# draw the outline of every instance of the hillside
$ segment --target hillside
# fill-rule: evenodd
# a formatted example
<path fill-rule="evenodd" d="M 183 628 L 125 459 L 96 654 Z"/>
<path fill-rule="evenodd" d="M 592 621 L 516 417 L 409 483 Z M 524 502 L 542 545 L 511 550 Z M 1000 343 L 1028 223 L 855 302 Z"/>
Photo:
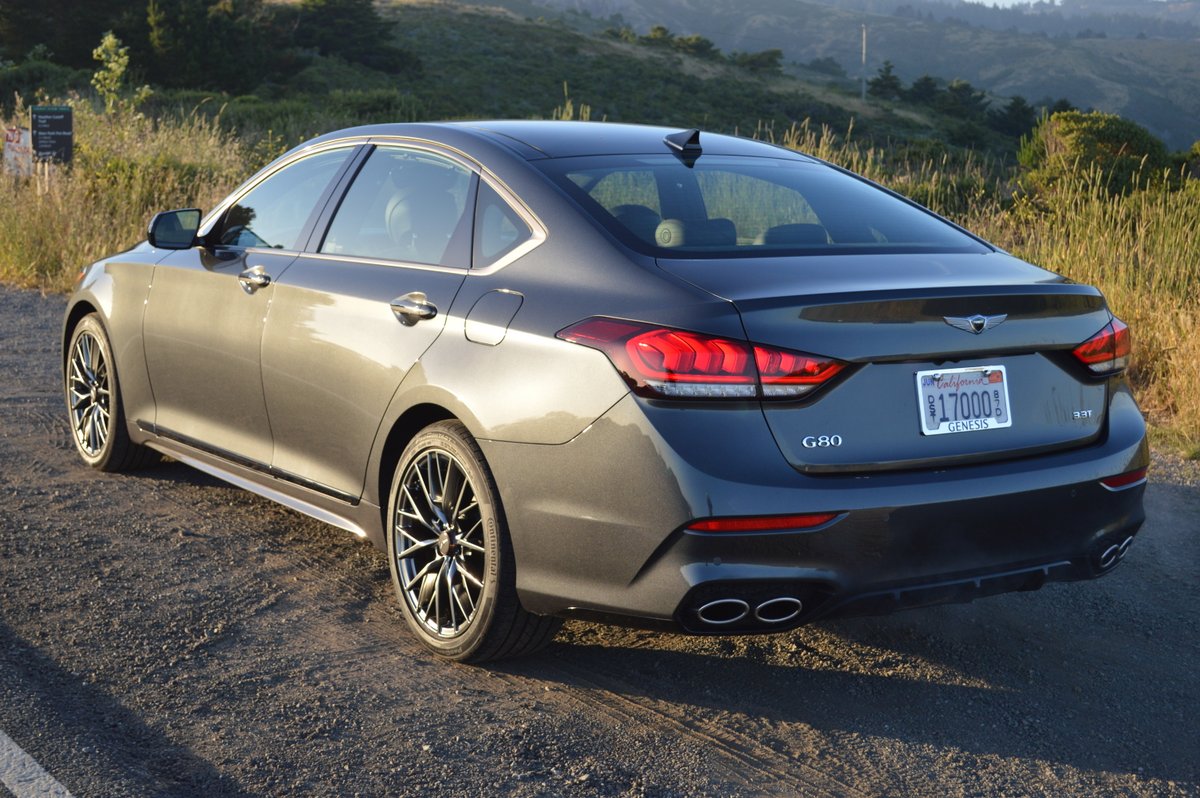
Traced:
<path fill-rule="evenodd" d="M 1150 17 L 1183 24 L 1200 25 L 1200 1 L 1196 0 L 1060 0 L 1053 6 L 1067 16 L 1079 16 L 1097 14 L 1130 14 L 1145 17 Z"/>
<path fill-rule="evenodd" d="M 960 122 L 931 109 L 860 100 L 854 87 L 819 74 L 807 81 L 781 72 L 777 57 L 771 65 L 735 65 L 718 52 L 704 58 L 577 30 L 557 20 L 530 16 L 546 10 L 526 3 L 516 11 L 451 3 L 351 0 L 326 6 L 283 0 L 249 2 L 216 16 L 182 5 L 164 27 L 167 31 L 207 26 L 203 36 L 169 37 L 170 47 L 159 47 L 138 19 L 117 13 L 34 31 L 21 23 L 35 13 L 37 0 L 0 0 L 0 114 L 13 111 L 16 97 L 90 95 L 94 30 L 112 29 L 128 49 L 130 78 L 149 84 L 153 93 L 144 109 L 153 114 L 200 112 L 260 146 L 264 158 L 313 134 L 338 127 L 380 121 L 471 118 L 531 118 L 564 115 L 568 98 L 575 116 L 779 137 L 794 124 L 808 120 L 817 131 L 825 124 L 841 135 L 853 128 L 855 139 L 952 141 L 1011 155 L 1016 137 L 982 128 L 966 140 L 945 134 Z M 332 28 L 328 15 L 340 15 L 348 8 L 363 17 L 347 30 Z M 251 45 L 269 35 L 274 47 L 268 52 Z"/>
<path fill-rule="evenodd" d="M 1032 33 L 1050 38 L 1171 38 L 1188 40 L 1200 37 L 1200 28 L 1195 24 L 1200 2 L 1172 3 L 1159 0 L 1072 0 L 1017 2 L 1007 5 L 986 4 L 980 0 L 810 0 L 817 3 L 847 10 L 928 20 L 957 21 L 988 29 Z"/>
<path fill-rule="evenodd" d="M 530 19 L 518 12 L 464 5 L 393 2 L 380 6 L 388 19 L 396 21 L 396 44 L 421 58 L 423 76 L 411 87 L 429 118 L 549 116 L 564 101 L 564 83 L 576 107 L 588 105 L 592 119 L 701 127 L 750 134 L 762 124 L 781 130 L 807 118 L 843 132 L 853 124 L 855 132 L 881 139 L 936 137 L 949 121 L 924 110 L 917 112 L 872 102 L 863 104 L 854 93 L 829 87 L 828 81 L 808 81 L 785 75 L 762 75 L 721 62 L 706 61 L 579 32 L 560 22 Z M 526 3 L 524 11 L 536 10 Z"/>
<path fill-rule="evenodd" d="M 781 48 L 786 60 L 804 63 L 819 57 L 833 57 L 854 75 L 860 62 L 861 24 L 868 25 L 869 45 L 868 72 L 873 75 L 885 59 L 891 61 L 902 79 L 908 82 L 926 73 L 945 79 L 962 78 L 999 96 L 1021 95 L 1031 100 L 1065 97 L 1077 106 L 1117 113 L 1140 122 L 1175 149 L 1186 149 L 1200 134 L 1200 50 L 1195 41 L 1174 39 L 1050 39 L 1040 35 L 990 30 L 957 23 L 850 11 L 800 0 L 624 0 L 539 0 L 548 15 L 569 10 L 586 12 L 590 20 L 571 13 L 563 18 L 593 26 L 613 16 L 641 32 L 658 23 L 678 33 L 696 33 L 711 39 L 725 51 Z"/>

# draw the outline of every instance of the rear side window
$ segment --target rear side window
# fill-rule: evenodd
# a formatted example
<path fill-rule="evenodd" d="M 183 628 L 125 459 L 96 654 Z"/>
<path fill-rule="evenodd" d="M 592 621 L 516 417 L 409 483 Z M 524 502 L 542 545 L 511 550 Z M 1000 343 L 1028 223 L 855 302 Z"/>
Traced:
<path fill-rule="evenodd" d="M 690 168 L 671 154 L 640 156 L 603 156 L 543 160 L 536 164 L 603 225 L 634 249 L 660 257 L 731 257 L 878 252 L 988 252 L 987 246 L 932 214 L 866 182 L 820 164 L 798 160 L 753 157 L 701 156 Z"/>
<path fill-rule="evenodd" d="M 532 237 L 532 231 L 522 218 L 487 183 L 481 183 L 478 193 L 474 238 L 473 268 L 485 268 L 494 264 Z"/>
<path fill-rule="evenodd" d="M 319 251 L 323 253 L 463 268 L 469 265 L 471 233 L 471 209 L 477 178 L 473 172 L 455 161 L 432 153 L 395 147 L 380 147 L 373 152 L 358 173 L 337 210 Z"/>
<path fill-rule="evenodd" d="M 305 243 L 299 240 L 322 195 L 351 152 L 351 146 L 313 154 L 289 165 L 271 175 L 241 197 L 226 212 L 212 234 L 220 245 L 296 250 Z"/>

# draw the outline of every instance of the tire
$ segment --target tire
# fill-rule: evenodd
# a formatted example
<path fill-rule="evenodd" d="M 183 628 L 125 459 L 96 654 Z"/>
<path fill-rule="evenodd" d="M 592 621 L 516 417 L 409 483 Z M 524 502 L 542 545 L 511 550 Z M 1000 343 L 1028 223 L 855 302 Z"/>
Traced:
<path fill-rule="evenodd" d="M 161 456 L 146 447 L 133 443 L 129 436 L 111 346 L 103 326 L 96 313 L 82 317 L 72 332 L 64 365 L 64 389 L 72 438 L 81 457 L 91 467 L 108 472 L 126 471 L 143 467 L 159 460 Z"/>
<path fill-rule="evenodd" d="M 388 501 L 388 556 L 393 583 L 408 625 L 426 648 L 442 658 L 460 662 L 478 662 L 530 654 L 549 644 L 562 621 L 524 611 L 516 594 L 515 560 L 498 491 L 480 448 L 459 421 L 442 421 L 426 427 L 404 448 L 393 478 Z"/>

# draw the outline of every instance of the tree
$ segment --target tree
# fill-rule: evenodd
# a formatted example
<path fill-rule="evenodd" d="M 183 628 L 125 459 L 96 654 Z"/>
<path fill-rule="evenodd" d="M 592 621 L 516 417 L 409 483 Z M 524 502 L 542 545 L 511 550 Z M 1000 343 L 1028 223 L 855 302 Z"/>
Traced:
<path fill-rule="evenodd" d="M 1111 193 L 1124 193 L 1170 167 L 1170 161 L 1164 144 L 1140 125 L 1116 115 L 1097 112 L 1064 111 L 1044 116 L 1030 135 L 1023 140 L 1018 155 L 1019 162 L 1029 170 L 1025 183 L 1037 190 L 1046 190 L 1065 176 L 1097 168 Z"/>
<path fill-rule="evenodd" d="M 1190 149 L 1184 154 L 1184 164 L 1187 168 L 1187 172 L 1193 179 L 1200 178 L 1200 140 L 1196 140 L 1192 145 Z"/>
<path fill-rule="evenodd" d="M 1007 106 L 1002 110 L 988 110 L 988 125 L 993 129 L 1003 134 L 1017 138 L 1027 135 L 1037 125 L 1037 116 L 1034 108 L 1020 94 L 1011 98 Z"/>
<path fill-rule="evenodd" d="M 751 53 L 744 53 L 735 51 L 729 55 L 730 62 L 739 67 L 747 69 L 753 72 L 767 74 L 780 74 L 782 70 L 782 62 L 783 54 L 781 50 L 773 48 L 759 52 Z"/>
<path fill-rule="evenodd" d="M 960 119 L 979 120 L 984 119 L 988 101 L 985 94 L 975 89 L 969 82 L 959 79 L 955 79 L 948 84 L 945 90 L 938 95 L 936 104 L 939 110 L 946 114 Z"/>
<path fill-rule="evenodd" d="M 835 59 L 831 57 L 822 57 L 813 59 L 803 66 L 808 69 L 837 77 L 847 77 L 846 72 L 843 66 Z"/>
<path fill-rule="evenodd" d="M 0 0 L 0 48 L 14 61 L 25 59 L 40 44 L 44 49 L 40 52 L 53 54 L 54 61 L 77 68 L 88 68 L 91 63 L 91 53 L 96 41 L 97 31 L 120 29 L 126 20 L 137 15 L 136 7 L 140 4 L 129 0 L 89 0 L 83 3 L 76 0 Z"/>
<path fill-rule="evenodd" d="M 135 107 L 145 101 L 151 94 L 149 86 L 143 86 L 136 91 L 132 99 L 127 102 L 121 99 L 121 95 L 124 89 L 124 77 L 129 64 L 128 47 L 124 46 L 111 30 L 104 34 L 99 45 L 92 51 L 93 59 L 100 62 L 101 66 L 93 75 L 91 81 L 92 85 L 105 103 L 106 113 L 112 115 L 118 108 Z"/>
<path fill-rule="evenodd" d="M 933 105 L 940 90 L 940 82 L 935 78 L 927 74 L 920 77 L 914 81 L 904 95 L 909 102 L 925 105 Z"/>
<path fill-rule="evenodd" d="M 869 80 L 867 90 L 872 96 L 887 100 L 898 99 L 903 94 L 903 85 L 899 78 L 894 74 L 894 65 L 889 61 L 884 61 L 883 65 L 878 71 L 877 76 Z"/>
<path fill-rule="evenodd" d="M 261 45 L 264 40 L 275 40 L 274 31 L 269 29 L 270 15 L 259 0 L 145 0 L 143 16 L 127 26 L 133 59 L 147 65 L 157 84 L 239 92 L 251 90 L 274 65 L 277 55 Z"/>
<path fill-rule="evenodd" d="M 302 0 L 296 25 L 295 40 L 300 46 L 314 49 L 322 55 L 335 56 L 373 68 L 392 73 L 408 72 L 415 73 L 420 71 L 420 60 L 412 54 L 392 44 L 391 39 L 394 23 L 383 20 L 371 0 Z"/>
<path fill-rule="evenodd" d="M 704 59 L 715 59 L 720 57 L 720 51 L 711 40 L 696 34 L 685 36 L 677 36 L 672 43 L 675 49 L 685 54 Z"/>
<path fill-rule="evenodd" d="M 670 45 L 674 39 L 674 35 L 664 25 L 656 25 L 651 27 L 649 33 L 641 39 L 644 43 L 654 45 Z"/>
<path fill-rule="evenodd" d="M 618 28 L 610 27 L 604 31 L 604 35 L 610 38 L 630 43 L 637 43 L 638 37 L 635 31 L 627 26 Z"/>

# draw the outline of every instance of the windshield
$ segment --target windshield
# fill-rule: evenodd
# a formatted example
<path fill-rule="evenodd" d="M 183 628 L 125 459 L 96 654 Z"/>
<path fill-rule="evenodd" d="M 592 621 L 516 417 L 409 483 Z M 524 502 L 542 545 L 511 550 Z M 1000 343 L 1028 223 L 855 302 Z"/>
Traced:
<path fill-rule="evenodd" d="M 754 157 L 702 156 L 690 168 L 673 155 L 601 156 L 543 160 L 536 164 L 599 222 L 632 248 L 657 257 L 741 257 L 758 255 L 895 253 L 988 252 L 983 244 L 939 218 L 868 183 L 821 164 L 805 161 Z"/>

